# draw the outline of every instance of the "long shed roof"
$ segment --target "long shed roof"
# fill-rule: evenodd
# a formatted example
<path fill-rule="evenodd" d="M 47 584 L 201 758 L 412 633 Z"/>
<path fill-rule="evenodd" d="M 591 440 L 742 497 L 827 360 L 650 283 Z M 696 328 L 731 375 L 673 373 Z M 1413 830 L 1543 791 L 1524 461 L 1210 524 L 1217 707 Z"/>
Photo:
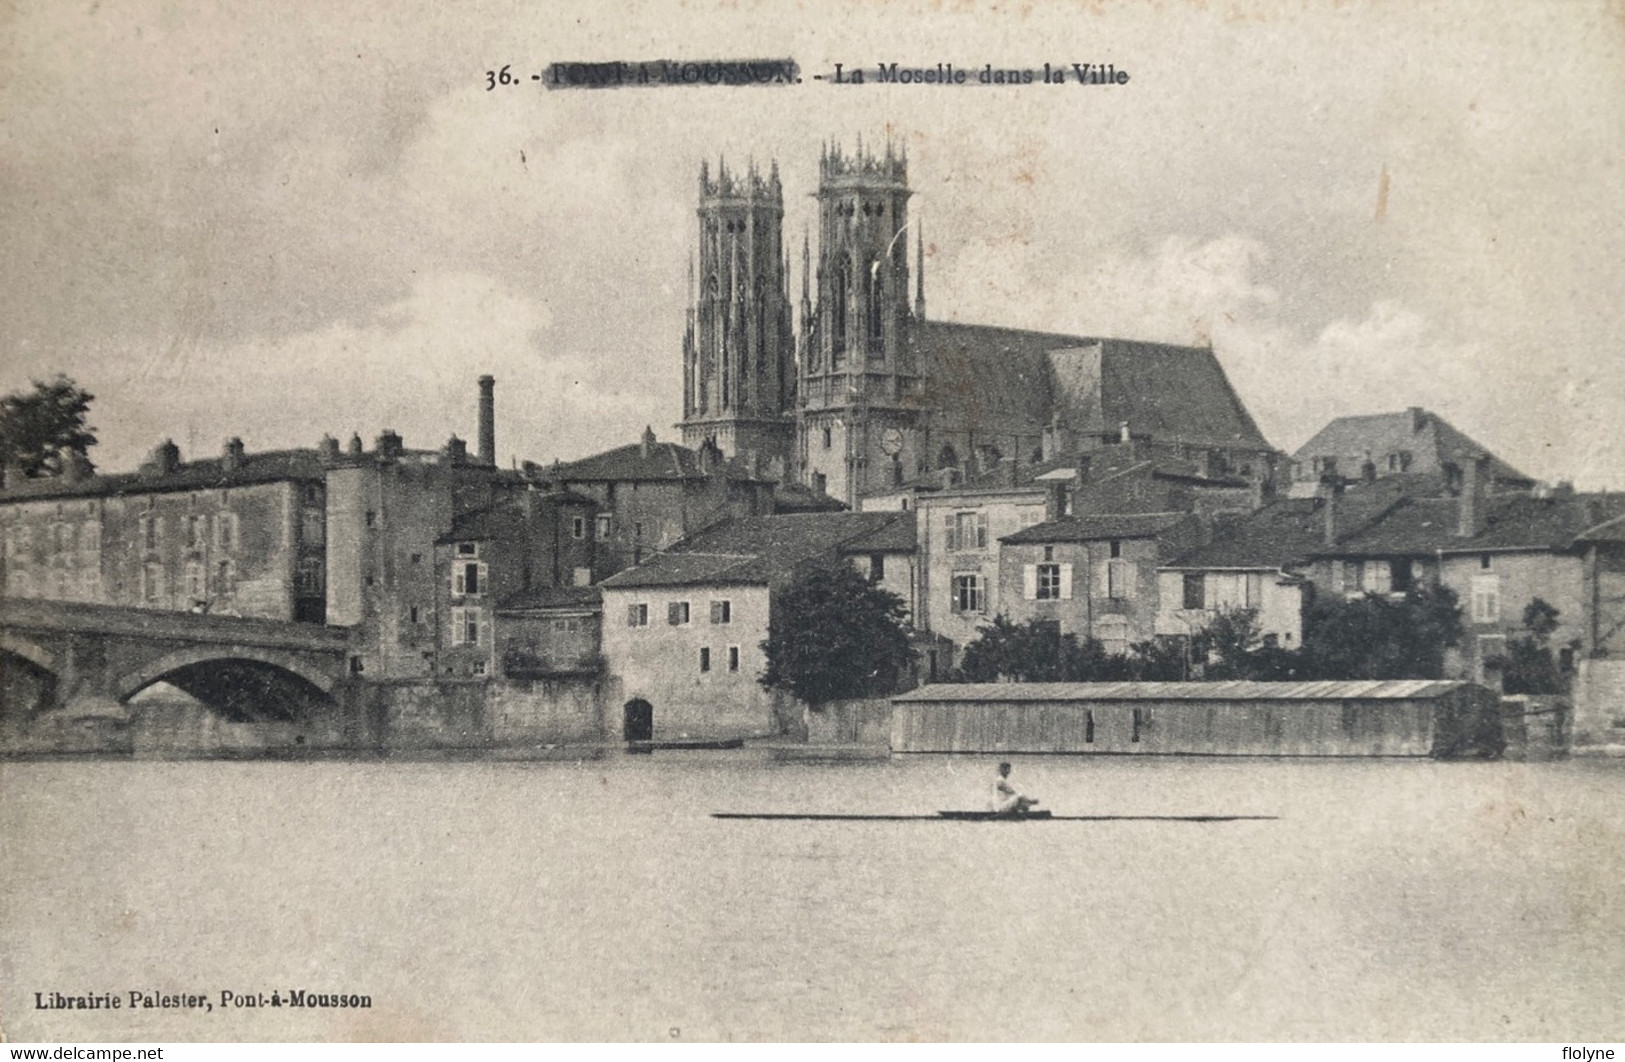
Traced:
<path fill-rule="evenodd" d="M 1470 685 L 1460 681 L 1424 680 L 1355 680 L 1296 682 L 1235 681 L 1203 682 L 1024 683 L 954 684 L 929 685 L 891 698 L 898 703 L 1003 702 L 1043 701 L 1048 702 L 1155 701 L 1180 700 L 1196 701 L 1317 700 L 1408 700 L 1437 698 Z"/>

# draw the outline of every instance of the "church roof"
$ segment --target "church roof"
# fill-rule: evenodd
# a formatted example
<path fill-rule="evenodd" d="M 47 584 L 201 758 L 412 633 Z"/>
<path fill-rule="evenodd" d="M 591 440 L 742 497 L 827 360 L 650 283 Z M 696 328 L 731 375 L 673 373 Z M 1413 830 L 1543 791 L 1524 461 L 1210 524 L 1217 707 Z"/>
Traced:
<path fill-rule="evenodd" d="M 1038 437 L 1054 418 L 1071 431 L 1087 434 L 1114 434 L 1125 421 L 1134 435 L 1190 444 L 1271 450 L 1231 384 L 1212 349 L 1108 338 L 1095 338 L 930 320 L 914 326 L 916 366 L 922 377 L 921 404 L 933 410 L 935 422 L 952 430 Z"/>

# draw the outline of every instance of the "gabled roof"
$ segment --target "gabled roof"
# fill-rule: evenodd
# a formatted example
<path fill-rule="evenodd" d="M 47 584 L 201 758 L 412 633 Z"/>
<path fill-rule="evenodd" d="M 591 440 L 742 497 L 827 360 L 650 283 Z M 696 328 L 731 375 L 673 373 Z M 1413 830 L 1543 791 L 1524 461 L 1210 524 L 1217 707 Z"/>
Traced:
<path fill-rule="evenodd" d="M 914 513 L 897 511 L 789 514 L 730 519 L 697 534 L 604 581 L 602 586 L 613 589 L 664 586 L 735 584 L 765 585 L 790 575 L 803 564 L 819 558 L 836 556 L 847 543 L 890 540 L 883 534 L 893 524 L 901 523 L 912 532 Z"/>
<path fill-rule="evenodd" d="M 1490 457 L 1491 479 L 1505 484 L 1527 484 L 1533 481 L 1434 413 L 1417 407 L 1406 411 L 1335 418 L 1293 454 L 1294 461 L 1305 462 L 1321 457 L 1338 458 L 1338 471 L 1345 476 L 1357 475 L 1368 451 L 1380 474 L 1386 471 L 1388 454 L 1409 453 L 1412 457 L 1412 471 L 1438 474 L 1446 463 L 1457 461 L 1464 453 L 1483 453 Z"/>
<path fill-rule="evenodd" d="M 324 482 L 325 472 L 318 451 L 313 448 L 243 453 L 239 467 L 228 469 L 222 457 L 181 462 L 173 472 L 162 474 L 149 470 L 134 473 L 96 474 L 74 481 L 61 476 L 30 479 L 0 491 L 0 502 L 63 497 L 96 497 L 206 489 L 218 489 L 283 481 Z"/>
<path fill-rule="evenodd" d="M 1004 537 L 1000 541 L 1009 544 L 1039 544 L 1139 538 L 1152 538 L 1193 517 L 1186 513 L 1135 514 L 1070 516 L 1035 525 Z"/>
<path fill-rule="evenodd" d="M 840 548 L 842 553 L 853 554 L 912 552 L 918 549 L 917 517 L 915 511 L 907 511 L 888 515 L 899 517 L 878 528 L 859 535 L 843 543 Z"/>
<path fill-rule="evenodd" d="M 583 482 L 680 481 L 705 479 L 708 474 L 703 468 L 698 451 L 674 443 L 656 442 L 645 448 L 642 443 L 632 443 L 575 461 L 557 465 L 542 471 L 546 478 L 559 483 Z M 732 480 L 752 480 L 757 479 L 735 461 L 723 465 L 723 475 Z"/>

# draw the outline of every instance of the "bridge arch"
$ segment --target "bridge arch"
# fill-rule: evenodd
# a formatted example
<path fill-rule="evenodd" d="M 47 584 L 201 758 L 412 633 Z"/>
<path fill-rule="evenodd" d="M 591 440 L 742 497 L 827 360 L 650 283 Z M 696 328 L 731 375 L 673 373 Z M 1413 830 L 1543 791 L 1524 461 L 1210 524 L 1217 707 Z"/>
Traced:
<path fill-rule="evenodd" d="M 336 679 L 294 654 L 273 650 L 242 646 L 226 647 L 199 646 L 175 651 L 157 659 L 118 679 L 114 691 L 115 699 L 123 701 L 177 670 L 202 664 L 223 663 L 235 660 L 256 662 L 280 669 L 296 676 L 329 697 L 337 684 Z"/>
<path fill-rule="evenodd" d="M 40 668 L 55 674 L 59 673 L 59 663 L 55 654 L 35 643 L 8 631 L 0 631 L 0 650 L 20 657 Z"/>

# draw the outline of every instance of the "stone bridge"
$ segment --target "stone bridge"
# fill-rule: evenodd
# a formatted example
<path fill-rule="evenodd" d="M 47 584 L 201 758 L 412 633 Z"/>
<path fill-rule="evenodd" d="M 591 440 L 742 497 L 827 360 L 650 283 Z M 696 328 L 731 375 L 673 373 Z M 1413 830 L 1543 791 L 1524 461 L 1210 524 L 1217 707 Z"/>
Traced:
<path fill-rule="evenodd" d="M 348 632 L 304 623 L 74 603 L 0 597 L 0 716 L 11 726 L 38 716 L 126 718 L 129 699 L 157 683 L 166 682 L 211 707 L 224 721 L 236 723 L 273 722 L 295 724 L 334 712 L 347 699 Z"/>

